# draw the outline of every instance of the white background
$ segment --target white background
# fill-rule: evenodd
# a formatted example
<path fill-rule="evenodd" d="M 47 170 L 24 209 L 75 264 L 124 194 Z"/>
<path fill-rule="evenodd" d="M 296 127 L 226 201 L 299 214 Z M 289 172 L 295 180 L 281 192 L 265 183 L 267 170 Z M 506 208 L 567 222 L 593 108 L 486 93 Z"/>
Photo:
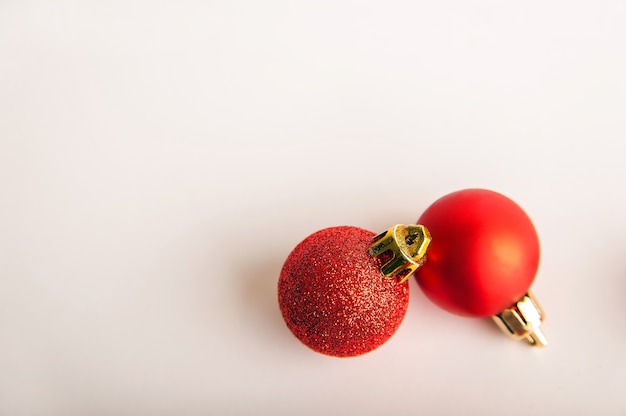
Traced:
<path fill-rule="evenodd" d="M 619 1 L 223 1 L 0 2 L 0 415 L 41 415 L 626 415 L 626 326 L 624 316 L 626 288 L 626 141 L 626 3 Z M 551 345 L 539 350 L 506 339 L 490 321 L 455 317 L 430 304 L 412 280 L 410 308 L 399 332 L 381 348 L 360 358 L 338 359 L 317 354 L 302 346 L 285 327 L 277 305 L 276 286 L 282 261 L 298 242 L 319 228 L 345 224 L 380 231 L 395 223 L 412 223 L 430 203 L 447 192 L 469 187 L 491 188 L 514 198 L 534 219 L 542 244 L 542 260 L 534 291 L 548 313 L 543 327 Z"/>

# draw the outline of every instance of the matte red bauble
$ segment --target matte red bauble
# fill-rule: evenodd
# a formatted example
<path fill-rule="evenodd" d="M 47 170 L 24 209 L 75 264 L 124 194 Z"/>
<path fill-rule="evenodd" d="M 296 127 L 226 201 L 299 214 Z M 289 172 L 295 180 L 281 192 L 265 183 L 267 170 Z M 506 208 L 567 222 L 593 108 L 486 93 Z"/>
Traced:
<path fill-rule="evenodd" d="M 528 215 L 512 200 L 496 192 L 480 189 L 468 189 L 449 194 L 436 201 L 421 215 L 418 222 L 429 229 L 432 239 L 427 255 L 427 260 L 415 275 L 418 283 L 428 298 L 441 307 L 453 313 L 466 316 L 483 317 L 492 316 L 504 331 L 514 336 L 525 336 L 531 344 L 547 342 L 537 327 L 543 318 L 543 313 L 534 298 L 528 293 L 537 271 L 540 253 L 538 235 Z"/>

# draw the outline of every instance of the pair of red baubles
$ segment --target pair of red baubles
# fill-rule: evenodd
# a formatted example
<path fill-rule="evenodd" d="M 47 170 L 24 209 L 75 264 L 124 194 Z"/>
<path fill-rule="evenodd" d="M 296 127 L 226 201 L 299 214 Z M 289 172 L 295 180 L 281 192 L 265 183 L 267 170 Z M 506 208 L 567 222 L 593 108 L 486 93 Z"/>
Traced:
<path fill-rule="evenodd" d="M 407 278 L 412 274 L 428 298 L 444 309 L 459 315 L 475 317 L 491 317 L 506 334 L 515 339 L 526 339 L 531 345 L 547 345 L 546 341 L 539 327 L 545 315 L 529 291 L 537 271 L 539 259 L 539 243 L 536 231 L 529 217 L 515 202 L 496 192 L 479 189 L 467 189 L 444 196 L 431 205 L 420 217 L 417 225 L 396 225 L 380 235 L 357 227 L 345 226 L 327 228 L 312 234 L 295 247 L 286 260 L 280 275 L 278 287 L 279 305 L 286 323 L 295 336 L 311 349 L 328 355 L 346 357 L 364 354 L 380 346 L 394 334 L 405 315 L 408 304 L 409 290 Z"/>

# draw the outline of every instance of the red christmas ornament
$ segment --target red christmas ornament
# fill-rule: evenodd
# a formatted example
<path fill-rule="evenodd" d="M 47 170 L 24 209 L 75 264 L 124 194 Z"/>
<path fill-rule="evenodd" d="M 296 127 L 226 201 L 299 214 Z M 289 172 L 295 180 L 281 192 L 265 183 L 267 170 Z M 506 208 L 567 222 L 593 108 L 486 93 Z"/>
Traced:
<path fill-rule="evenodd" d="M 408 304 L 408 286 L 405 280 L 419 268 L 416 280 L 427 296 L 441 307 L 456 314 L 478 317 L 491 316 L 505 333 L 515 339 L 524 338 L 533 345 L 547 345 L 546 340 L 539 328 L 545 315 L 529 290 L 537 270 L 539 259 L 539 241 L 532 222 L 519 206 L 503 195 L 487 190 L 469 189 L 447 195 L 432 204 L 419 219 L 420 225 L 396 225 L 380 235 L 355 227 L 332 227 L 316 232 L 297 245 L 286 260 L 280 275 L 278 287 L 279 305 L 286 324 L 295 336 L 313 350 L 332 356 L 347 357 L 364 354 L 380 346 L 394 334 L 405 316 Z"/>
<path fill-rule="evenodd" d="M 538 328 L 543 318 L 543 312 L 534 298 L 528 292 L 537 272 L 539 257 L 539 243 L 536 231 L 529 217 L 515 202 L 496 192 L 479 189 L 469 189 L 452 193 L 437 200 L 423 213 L 418 222 L 428 228 L 432 236 L 425 263 L 415 275 L 418 283 L 428 298 L 444 309 L 459 315 L 478 317 L 491 316 L 506 333 L 515 338 L 525 338 L 532 344 L 543 345 L 547 343 Z"/>
<path fill-rule="evenodd" d="M 357 227 L 342 226 L 324 229 L 313 234 L 297 245 L 285 261 L 280 275 L 278 287 L 279 305 L 287 326 L 299 340 L 314 350 L 331 356 L 346 357 L 361 355 L 377 348 L 389 339 L 397 330 L 405 315 L 408 304 L 409 288 L 405 278 L 419 265 L 429 239 L 420 226 L 397 226 L 378 236 L 371 232 Z"/>

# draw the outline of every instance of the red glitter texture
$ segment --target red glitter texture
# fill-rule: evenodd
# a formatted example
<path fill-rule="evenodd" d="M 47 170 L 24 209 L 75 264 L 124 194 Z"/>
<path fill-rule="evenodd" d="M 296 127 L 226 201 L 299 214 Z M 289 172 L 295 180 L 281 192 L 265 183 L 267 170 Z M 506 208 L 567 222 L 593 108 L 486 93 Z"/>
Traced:
<path fill-rule="evenodd" d="M 381 274 L 378 261 L 369 255 L 369 248 L 375 233 L 356 227 L 340 226 L 321 230 L 313 234 L 297 245 L 287 258 L 280 275 L 278 290 L 279 305 L 286 323 L 295 336 L 312 349 L 324 354 L 340 357 L 358 356 L 379 347 L 393 335 L 403 320 L 408 306 L 409 287 L 406 282 L 402 284 Z"/>

